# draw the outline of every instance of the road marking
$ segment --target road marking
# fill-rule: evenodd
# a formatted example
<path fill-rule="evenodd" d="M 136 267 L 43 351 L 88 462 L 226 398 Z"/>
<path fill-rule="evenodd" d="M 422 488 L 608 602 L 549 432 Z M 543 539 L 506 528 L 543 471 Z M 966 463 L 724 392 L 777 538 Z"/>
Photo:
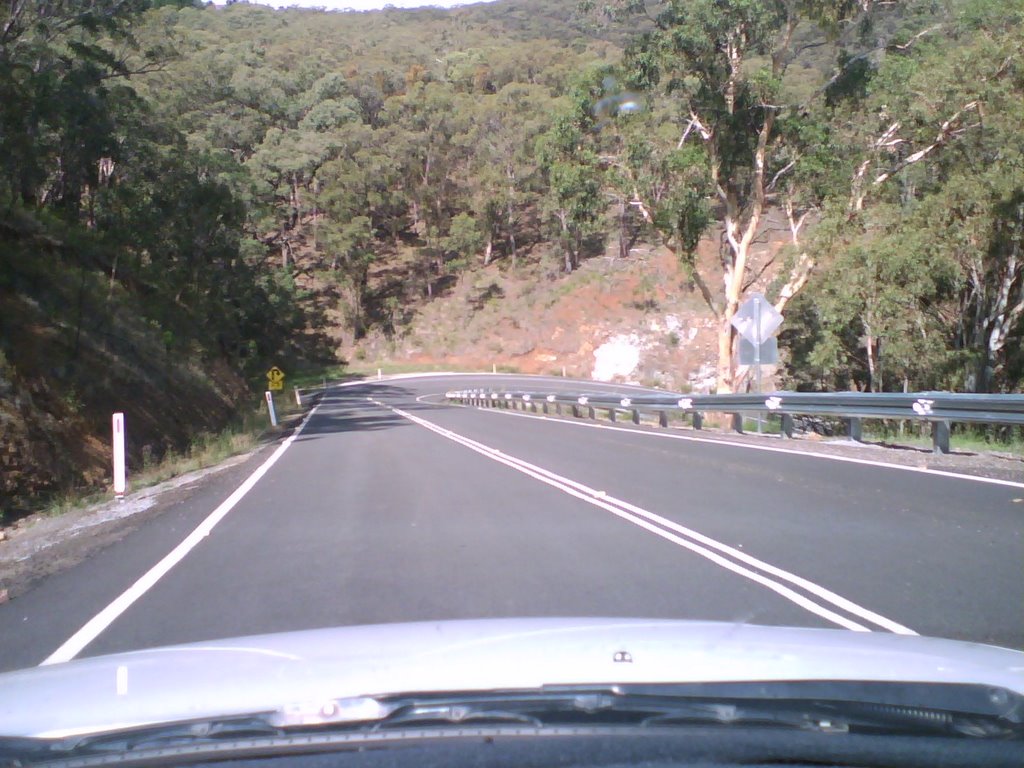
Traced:
<path fill-rule="evenodd" d="M 318 409 L 318 404 L 306 416 L 292 435 L 288 437 L 262 465 L 258 468 L 223 502 L 200 523 L 185 539 L 126 590 L 95 616 L 41 663 L 40 666 L 70 661 L 151 588 L 208 535 L 212 530 L 255 485 L 279 459 L 301 433 Z"/>
<path fill-rule="evenodd" d="M 409 413 L 368 397 L 370 401 L 471 450 L 606 511 L 697 554 L 720 566 L 769 589 L 812 613 L 840 626 L 856 631 L 871 631 L 869 628 L 838 613 L 799 593 L 782 582 L 787 582 L 812 594 L 822 601 L 877 626 L 898 634 L 916 634 L 913 630 L 884 617 L 821 586 L 656 514 L 478 442 Z M 759 573 L 735 561 L 751 566 L 763 572 Z"/>
<path fill-rule="evenodd" d="M 931 475 L 1016 488 L 1024 488 L 1024 482 L 1013 481 L 941 470 L 897 464 L 874 460 L 803 451 L 780 447 L 739 442 L 733 440 L 701 437 L 594 423 L 496 408 L 483 408 L 458 404 L 445 403 L 452 407 L 472 408 L 481 412 L 501 415 L 543 420 L 548 422 L 595 429 L 601 429 L 663 439 L 670 439 L 719 445 L 819 459 L 835 461 Z"/>

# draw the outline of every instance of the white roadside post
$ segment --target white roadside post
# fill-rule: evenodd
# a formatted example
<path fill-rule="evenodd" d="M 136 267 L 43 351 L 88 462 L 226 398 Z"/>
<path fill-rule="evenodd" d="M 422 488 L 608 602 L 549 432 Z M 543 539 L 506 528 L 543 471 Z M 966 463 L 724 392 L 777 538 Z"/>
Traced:
<path fill-rule="evenodd" d="M 126 490 L 125 430 L 124 425 L 124 412 L 113 413 L 112 421 L 113 467 L 113 482 L 115 496 L 119 501 L 123 500 Z"/>
<path fill-rule="evenodd" d="M 278 422 L 274 404 L 272 391 L 268 390 L 265 393 L 265 397 L 268 407 L 271 424 L 274 427 L 278 426 Z"/>
<path fill-rule="evenodd" d="M 301 393 L 298 387 L 294 387 L 294 392 L 297 406 L 301 407 L 302 405 Z"/>

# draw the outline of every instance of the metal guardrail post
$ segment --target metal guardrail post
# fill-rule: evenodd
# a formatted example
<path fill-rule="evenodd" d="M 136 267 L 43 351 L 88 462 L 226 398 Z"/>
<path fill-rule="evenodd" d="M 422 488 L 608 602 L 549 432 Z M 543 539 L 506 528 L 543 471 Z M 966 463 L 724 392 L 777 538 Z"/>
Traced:
<path fill-rule="evenodd" d="M 743 414 L 738 412 L 731 414 L 732 430 L 740 434 L 744 434 L 743 423 Z"/>
<path fill-rule="evenodd" d="M 794 430 L 794 421 L 792 415 L 783 413 L 781 416 L 781 427 L 780 431 L 782 438 L 787 439 L 793 438 Z"/>
<path fill-rule="evenodd" d="M 556 415 L 562 415 L 562 409 L 561 404 L 556 402 L 555 405 L 555 411 Z"/>
<path fill-rule="evenodd" d="M 950 451 L 950 437 L 951 429 L 949 420 L 939 420 L 932 423 L 933 452 L 937 454 L 948 454 Z"/>
<path fill-rule="evenodd" d="M 545 415 L 549 413 L 549 409 L 548 402 L 545 400 L 542 404 L 542 411 Z"/>
<path fill-rule="evenodd" d="M 692 419 L 693 425 L 694 430 L 702 430 L 703 426 L 703 414 L 698 411 L 694 411 L 692 415 Z"/>
<path fill-rule="evenodd" d="M 666 428 L 669 426 L 669 419 L 667 410 L 660 410 L 659 413 L 659 426 Z"/>
<path fill-rule="evenodd" d="M 609 420 L 613 423 L 617 421 L 617 411 L 613 408 L 608 408 L 608 416 Z"/>
<path fill-rule="evenodd" d="M 640 413 L 638 409 L 633 409 L 632 414 L 632 423 L 636 425 L 640 425 Z"/>
<path fill-rule="evenodd" d="M 579 406 L 574 404 L 571 407 L 572 416 L 575 418 L 580 418 L 580 413 Z"/>
<path fill-rule="evenodd" d="M 859 418 L 848 418 L 848 432 L 850 439 L 856 442 L 863 442 L 863 429 L 862 420 Z"/>
<path fill-rule="evenodd" d="M 596 419 L 596 411 L 594 407 L 588 405 L 588 418 L 593 420 Z"/>

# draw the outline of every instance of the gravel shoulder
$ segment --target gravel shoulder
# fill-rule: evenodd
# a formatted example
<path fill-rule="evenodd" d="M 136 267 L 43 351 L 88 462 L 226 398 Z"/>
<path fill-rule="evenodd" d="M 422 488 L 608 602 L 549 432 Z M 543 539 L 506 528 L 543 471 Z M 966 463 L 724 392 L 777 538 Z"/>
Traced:
<path fill-rule="evenodd" d="M 59 515 L 37 513 L 21 519 L 9 527 L 0 529 L 0 603 L 13 598 L 27 590 L 34 582 L 71 567 L 118 540 L 148 520 L 171 507 L 212 477 L 246 462 L 256 454 L 266 450 L 264 446 L 253 451 L 235 456 L 217 465 L 185 474 L 129 494 L 121 502 L 115 499 L 74 509 Z"/>

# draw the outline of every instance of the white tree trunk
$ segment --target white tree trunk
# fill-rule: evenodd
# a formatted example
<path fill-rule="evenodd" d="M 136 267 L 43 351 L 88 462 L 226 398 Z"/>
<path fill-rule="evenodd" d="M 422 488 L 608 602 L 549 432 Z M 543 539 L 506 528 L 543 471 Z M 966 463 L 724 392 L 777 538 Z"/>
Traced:
<path fill-rule="evenodd" d="M 493 250 L 493 232 L 489 229 L 487 234 L 485 248 L 483 265 L 487 266 L 491 263 Z"/>

